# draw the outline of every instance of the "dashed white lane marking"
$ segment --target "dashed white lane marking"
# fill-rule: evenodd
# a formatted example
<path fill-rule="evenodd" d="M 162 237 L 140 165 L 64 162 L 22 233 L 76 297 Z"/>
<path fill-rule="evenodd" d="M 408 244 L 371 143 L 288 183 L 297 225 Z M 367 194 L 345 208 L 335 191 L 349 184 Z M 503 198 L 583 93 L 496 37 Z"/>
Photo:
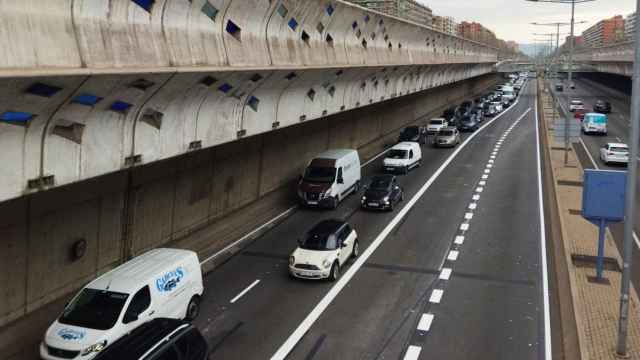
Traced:
<path fill-rule="evenodd" d="M 403 359 L 404 360 L 416 360 L 418 359 L 422 349 L 421 347 L 411 345 L 408 348 Z"/>
<path fill-rule="evenodd" d="M 443 296 L 444 291 L 440 289 L 434 289 L 429 300 L 429 302 L 434 303 L 440 303 L 441 300 Z"/>
<path fill-rule="evenodd" d="M 229 303 L 234 303 L 247 293 L 254 287 L 260 283 L 260 280 L 258 279 L 256 280 L 246 288 L 235 297 L 229 301 L 231 302 Z"/>
<path fill-rule="evenodd" d="M 471 220 L 473 217 L 473 213 L 469 212 L 470 213 L 466 213 L 464 217 L 467 220 Z"/>
<path fill-rule="evenodd" d="M 459 251 L 453 250 L 451 250 L 448 255 L 447 258 L 449 261 L 456 261 L 459 255 Z"/>
<path fill-rule="evenodd" d="M 417 330 L 424 332 L 428 332 L 429 331 L 434 318 L 434 314 L 425 313 L 424 315 L 423 313 L 417 327 Z"/>
<path fill-rule="evenodd" d="M 485 169 L 484 172 L 486 174 L 488 174 L 492 171 L 489 169 Z"/>
<path fill-rule="evenodd" d="M 494 164 L 495 162 L 495 160 L 491 159 L 487 162 L 490 164 Z"/>
<path fill-rule="evenodd" d="M 479 193 L 483 192 L 484 189 L 481 187 L 477 187 L 475 191 L 475 192 Z"/>
<path fill-rule="evenodd" d="M 443 268 L 439 276 L 439 279 L 444 280 L 449 280 L 450 277 L 452 272 L 452 269 L 448 268 Z"/>
<path fill-rule="evenodd" d="M 460 235 L 458 237 L 457 235 L 454 241 L 455 244 L 458 245 L 462 245 L 464 243 L 465 237 Z"/>
<path fill-rule="evenodd" d="M 477 203 L 473 202 L 475 203 L 470 203 L 468 207 L 471 210 L 475 210 L 477 207 Z"/>
<path fill-rule="evenodd" d="M 484 130 L 508 111 L 506 111 L 487 122 L 458 146 L 456 150 L 450 155 L 407 203 L 385 227 L 341 277 L 322 298 L 288 337 L 271 358 L 273 360 L 283 360 L 288 355 L 317 320 L 355 275 L 358 271 L 384 241 L 391 232 L 402 220 L 450 164 L 467 145 L 470 142 Z M 514 109 L 518 100 L 507 110 Z"/>
<path fill-rule="evenodd" d="M 472 197 L 472 198 L 474 201 L 478 201 L 480 199 L 480 195 L 477 194 Z"/>
<path fill-rule="evenodd" d="M 618 137 L 616 137 L 616 140 L 620 143 L 623 141 Z"/>
<path fill-rule="evenodd" d="M 460 230 L 463 231 L 467 231 L 469 229 L 469 225 L 468 223 L 464 223 L 460 225 Z"/>
<path fill-rule="evenodd" d="M 486 187 L 486 181 L 483 180 L 479 182 L 479 185 L 484 187 L 485 185 Z"/>
<path fill-rule="evenodd" d="M 492 164 L 488 164 L 487 163 L 486 168 L 491 168 L 494 166 Z"/>
<path fill-rule="evenodd" d="M 487 180 L 489 176 L 487 174 L 483 174 L 482 177 L 482 179 L 486 180 L 486 178 Z"/>

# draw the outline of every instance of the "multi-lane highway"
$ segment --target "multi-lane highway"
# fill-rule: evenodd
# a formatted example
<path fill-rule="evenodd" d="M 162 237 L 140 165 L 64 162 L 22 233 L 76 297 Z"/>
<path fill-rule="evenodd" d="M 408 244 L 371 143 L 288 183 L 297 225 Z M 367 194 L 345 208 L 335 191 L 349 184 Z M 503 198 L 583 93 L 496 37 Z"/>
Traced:
<path fill-rule="evenodd" d="M 630 124 L 630 96 L 600 83 L 584 79 L 575 79 L 576 88 L 568 92 L 568 99 L 579 99 L 583 101 L 586 111 L 591 111 L 597 100 L 601 99 L 609 101 L 612 106 L 612 112 L 608 116 L 608 132 L 607 136 L 582 134 L 580 143 L 574 146 L 583 168 L 593 168 L 611 170 L 626 170 L 626 167 L 618 165 L 607 165 L 599 157 L 600 148 L 609 142 L 619 142 L 629 144 Z M 636 234 L 640 234 L 640 213 L 636 212 L 635 217 L 635 228 L 633 261 L 636 265 L 640 263 L 640 240 Z M 623 222 L 609 226 L 620 252 L 622 252 L 623 235 Z M 632 279 L 636 288 L 640 287 L 640 272 L 636 271 L 632 273 Z M 564 93 L 556 93 L 561 102 L 564 109 L 568 109 L 567 98 Z M 565 87 L 566 92 L 569 87 Z"/>
<path fill-rule="evenodd" d="M 207 276 L 201 313 L 196 322 L 210 345 L 211 359 L 418 359 L 539 359 L 550 358 L 549 311 L 545 260 L 535 96 L 535 86 L 530 83 L 523 91 L 517 103 L 495 120 L 486 120 L 480 130 L 463 136 L 463 143 L 457 149 L 436 149 L 425 145 L 422 166 L 399 179 L 406 198 L 394 212 L 368 212 L 360 209 L 360 195 L 348 198 L 334 211 L 300 209 Z M 298 238 L 319 221 L 326 218 L 344 218 L 358 231 L 361 257 L 351 262 L 338 282 L 294 280 L 287 275 L 287 260 Z M 380 171 L 381 157 L 363 167 L 365 180 Z"/>

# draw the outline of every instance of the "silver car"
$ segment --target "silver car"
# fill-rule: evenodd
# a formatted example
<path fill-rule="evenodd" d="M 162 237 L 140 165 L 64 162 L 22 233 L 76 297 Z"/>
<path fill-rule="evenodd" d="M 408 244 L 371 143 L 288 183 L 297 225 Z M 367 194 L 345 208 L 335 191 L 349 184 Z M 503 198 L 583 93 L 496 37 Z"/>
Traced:
<path fill-rule="evenodd" d="M 437 133 L 434 139 L 434 146 L 439 147 L 454 147 L 460 143 L 461 141 L 460 133 L 456 127 L 445 127 Z"/>

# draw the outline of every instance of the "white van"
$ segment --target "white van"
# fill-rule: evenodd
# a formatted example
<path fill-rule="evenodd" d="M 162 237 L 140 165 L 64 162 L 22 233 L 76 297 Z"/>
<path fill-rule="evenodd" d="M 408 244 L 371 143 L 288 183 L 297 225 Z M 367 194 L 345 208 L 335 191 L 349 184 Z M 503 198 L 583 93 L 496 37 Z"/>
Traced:
<path fill-rule="evenodd" d="M 302 204 L 309 206 L 318 206 L 327 207 L 332 209 L 336 209 L 340 201 L 352 193 L 358 193 L 361 181 L 361 169 L 359 156 L 357 150 L 349 149 L 339 149 L 337 150 L 329 150 L 320 154 L 309 163 L 300 179 L 298 186 L 298 196 Z"/>
<path fill-rule="evenodd" d="M 502 99 L 508 101 L 508 103 L 510 103 L 514 101 L 516 97 L 514 88 L 512 86 L 508 86 L 504 85 L 502 89 Z"/>
<path fill-rule="evenodd" d="M 384 170 L 390 172 L 394 172 L 399 170 L 405 174 L 406 174 L 413 168 L 421 166 L 422 157 L 420 145 L 414 142 L 402 142 L 392 147 L 386 154 L 383 164 Z"/>
<path fill-rule="evenodd" d="M 155 318 L 168 318 L 192 320 L 199 313 L 199 302 L 203 292 L 203 284 L 200 264 L 196 252 L 176 249 L 154 249 L 119 266 L 89 283 L 71 300 L 57 320 L 50 326 L 40 347 L 40 356 L 44 359 L 92 359 L 103 349 L 142 324 Z"/>

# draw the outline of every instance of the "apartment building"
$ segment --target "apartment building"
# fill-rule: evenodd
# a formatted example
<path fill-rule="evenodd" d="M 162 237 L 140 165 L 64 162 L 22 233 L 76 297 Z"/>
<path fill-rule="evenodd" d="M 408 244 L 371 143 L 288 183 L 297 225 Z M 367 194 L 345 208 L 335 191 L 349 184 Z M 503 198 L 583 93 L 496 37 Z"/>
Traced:
<path fill-rule="evenodd" d="M 433 26 L 433 13 L 430 8 L 413 0 L 346 0 L 357 5 L 373 10 L 408 20 L 417 23 L 428 26 Z"/>

